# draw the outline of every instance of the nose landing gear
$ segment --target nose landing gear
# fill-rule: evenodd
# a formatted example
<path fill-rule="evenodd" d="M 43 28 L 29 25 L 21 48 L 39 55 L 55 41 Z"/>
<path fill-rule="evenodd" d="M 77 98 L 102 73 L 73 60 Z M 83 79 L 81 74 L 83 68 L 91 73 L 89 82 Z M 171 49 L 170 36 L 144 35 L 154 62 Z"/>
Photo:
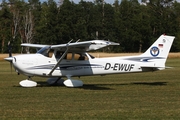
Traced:
<path fill-rule="evenodd" d="M 20 81 L 19 84 L 23 87 L 36 87 L 37 86 L 37 82 L 30 80 L 28 80 L 32 77 L 28 77 L 28 79 Z"/>

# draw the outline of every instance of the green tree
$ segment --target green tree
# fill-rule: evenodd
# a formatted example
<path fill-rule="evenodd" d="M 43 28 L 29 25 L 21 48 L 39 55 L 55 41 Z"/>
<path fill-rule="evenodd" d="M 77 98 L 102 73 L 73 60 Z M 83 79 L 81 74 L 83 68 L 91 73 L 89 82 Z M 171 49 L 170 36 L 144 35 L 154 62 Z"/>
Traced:
<path fill-rule="evenodd" d="M 119 28 L 120 26 L 119 34 L 121 39 L 120 43 L 121 41 L 122 50 L 127 52 L 136 51 L 137 53 L 139 46 L 137 45 L 139 45 L 138 43 L 141 38 L 141 33 L 140 35 L 138 28 L 140 27 L 137 25 L 140 21 L 139 15 L 140 11 L 140 6 L 138 2 L 136 1 L 131 1 L 123 0 L 120 5 L 119 10 L 120 23 Z"/>
<path fill-rule="evenodd" d="M 57 32 L 58 32 L 56 27 L 57 25 L 57 15 L 58 11 L 57 4 L 52 0 L 48 0 L 48 2 L 46 2 L 42 3 L 41 12 L 41 14 L 39 22 L 36 24 L 40 25 L 36 27 L 36 42 L 42 44 L 55 44 L 58 38 L 57 37 Z"/>
<path fill-rule="evenodd" d="M 62 43 L 66 43 L 72 39 L 74 39 L 73 32 L 73 28 L 74 24 L 73 26 L 75 19 L 75 17 L 74 17 L 76 13 L 74 12 L 74 8 L 75 4 L 74 3 L 69 1 L 70 0 L 64 0 L 63 4 L 60 7 L 59 5 L 60 9 L 59 7 L 60 12 L 59 10 L 58 14 L 57 18 L 58 17 L 57 21 L 58 19 L 58 26 L 57 24 L 58 30 L 58 42 L 57 42 L 58 44 Z"/>
<path fill-rule="evenodd" d="M 39 36 L 38 38 L 39 33 L 37 31 L 39 27 L 41 24 L 40 25 L 41 15 L 41 9 L 42 11 L 41 6 L 41 2 L 38 0 L 28 0 L 30 9 L 32 13 L 33 17 L 34 24 L 33 22 L 34 25 L 32 26 L 34 26 L 33 31 L 33 37 L 34 35 L 33 39 L 33 43 L 38 43 L 39 41 Z"/>
<path fill-rule="evenodd" d="M 93 2 L 89 2 L 81 0 L 77 5 L 72 1 L 66 0 L 58 6 L 54 0 L 49 0 L 46 2 L 41 3 L 39 0 L 29 0 L 26 2 L 23 0 L 9 0 L 8 4 L 5 0 L 2 1 L 0 8 L 0 34 L 1 52 L 7 52 L 7 45 L 8 41 L 13 41 L 13 46 L 14 52 L 20 52 L 20 43 L 24 42 L 44 44 L 57 44 L 66 43 L 73 39 L 75 41 L 79 39 L 82 41 L 94 39 L 103 39 L 117 42 L 122 44 L 119 46 L 115 46 L 109 49 L 110 48 L 103 49 L 103 51 L 110 52 L 141 52 L 146 50 L 152 43 L 156 39 L 163 33 L 176 36 L 176 39 L 173 44 L 172 51 L 180 51 L 180 4 L 171 0 L 166 1 L 162 0 L 149 0 L 149 2 L 142 0 L 146 4 L 142 5 L 136 0 L 122 0 L 121 3 L 117 0 L 115 0 L 113 5 L 107 3 L 103 0 L 96 0 Z"/>
<path fill-rule="evenodd" d="M 8 5 L 4 0 L 2 4 L 1 3 L 0 16 L 0 37 L 1 47 L 0 45 L 1 50 L 0 48 L 1 53 L 8 52 L 8 47 L 7 49 L 8 41 L 12 40 L 11 35 L 11 31 L 12 21 L 11 23 L 12 16 L 9 9 Z"/>
<path fill-rule="evenodd" d="M 173 51 L 180 51 L 180 11 L 179 13 L 180 9 L 180 3 L 179 2 L 175 2 L 173 5 L 172 12 L 173 12 L 175 16 L 174 15 L 174 20 L 173 18 L 170 22 L 172 26 L 172 28 L 174 31 L 173 32 L 176 37 L 176 38 L 173 45 L 172 50 Z"/>

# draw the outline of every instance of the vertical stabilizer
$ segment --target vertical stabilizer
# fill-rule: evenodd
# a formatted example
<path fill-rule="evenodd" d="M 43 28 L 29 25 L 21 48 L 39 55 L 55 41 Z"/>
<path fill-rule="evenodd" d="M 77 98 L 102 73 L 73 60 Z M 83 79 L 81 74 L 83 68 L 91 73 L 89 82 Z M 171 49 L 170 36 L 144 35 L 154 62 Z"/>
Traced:
<path fill-rule="evenodd" d="M 171 47 L 175 37 L 174 36 L 162 35 L 148 48 L 148 50 L 146 52 L 139 56 L 143 57 L 152 58 L 153 58 L 152 61 L 152 62 L 156 62 L 157 63 L 156 66 L 164 66 L 165 63 L 169 53 Z"/>

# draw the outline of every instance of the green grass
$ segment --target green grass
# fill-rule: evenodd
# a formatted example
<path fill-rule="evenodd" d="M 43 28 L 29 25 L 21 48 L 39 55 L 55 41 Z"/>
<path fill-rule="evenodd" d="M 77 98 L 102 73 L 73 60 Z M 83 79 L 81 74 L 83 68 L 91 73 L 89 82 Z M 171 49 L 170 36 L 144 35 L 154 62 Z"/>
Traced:
<path fill-rule="evenodd" d="M 38 87 L 32 88 L 24 88 L 20 87 L 18 83 L 22 80 L 27 78 L 26 76 L 20 75 L 19 76 L 13 71 L 11 74 L 10 70 L 10 66 L 8 62 L 2 61 L 0 63 L 0 119 L 29 120 L 30 119 L 99 119 L 118 119 L 141 119 L 145 120 L 150 119 L 180 119 L 180 59 L 168 59 L 167 66 L 174 67 L 171 69 L 167 69 L 162 71 L 154 72 L 143 73 L 133 74 L 125 74 L 109 75 L 101 77 L 102 76 L 97 76 L 81 77 L 80 79 L 84 81 L 84 86 L 81 88 L 67 88 L 63 86 L 47 86 L 45 82 L 46 78 L 35 77 L 32 79 L 38 82 Z"/>

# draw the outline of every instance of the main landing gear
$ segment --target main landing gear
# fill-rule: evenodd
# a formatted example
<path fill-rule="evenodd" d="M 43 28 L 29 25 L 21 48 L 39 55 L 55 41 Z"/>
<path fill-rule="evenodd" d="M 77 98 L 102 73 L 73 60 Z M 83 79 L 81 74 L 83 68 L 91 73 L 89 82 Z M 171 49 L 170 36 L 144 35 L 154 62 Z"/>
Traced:
<path fill-rule="evenodd" d="M 66 80 L 61 79 L 60 77 L 58 78 L 49 78 L 47 81 L 48 84 L 53 85 L 65 85 L 67 87 L 82 87 L 83 86 L 83 82 L 80 80 L 74 80 L 70 78 L 72 77 L 67 76 L 68 79 Z"/>
<path fill-rule="evenodd" d="M 83 86 L 83 82 L 80 80 L 76 80 L 68 79 L 64 81 L 64 85 L 67 87 L 82 87 Z"/>

